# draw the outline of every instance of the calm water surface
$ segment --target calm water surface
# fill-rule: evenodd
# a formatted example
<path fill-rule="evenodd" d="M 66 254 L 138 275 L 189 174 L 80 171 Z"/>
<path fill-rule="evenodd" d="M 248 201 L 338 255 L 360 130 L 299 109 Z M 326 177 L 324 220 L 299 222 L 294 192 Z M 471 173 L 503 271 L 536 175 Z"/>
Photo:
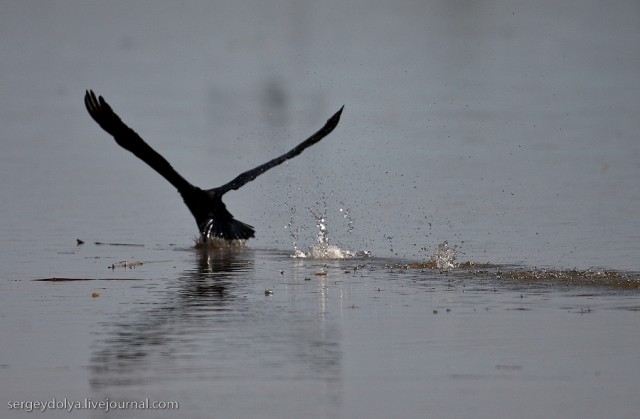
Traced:
<path fill-rule="evenodd" d="M 240 4 L 208 2 L 165 3 L 7 2 L 0 17 L 0 119 L 2 126 L 0 212 L 0 385 L 2 417 L 34 416 L 8 407 L 8 402 L 25 400 L 176 400 L 184 417 L 308 417 L 312 418 L 463 417 L 637 417 L 639 279 L 640 201 L 640 95 L 640 8 L 636 2 L 554 1 L 531 4 L 496 1 L 303 2 L 280 1 Z M 105 96 L 123 118 L 194 184 L 211 188 L 285 151 L 316 130 L 344 103 L 345 111 L 336 132 L 300 156 L 224 198 L 231 213 L 256 228 L 256 237 L 245 250 L 194 249 L 196 225 L 171 186 L 118 146 L 87 116 L 81 98 L 88 87 Z M 296 251 L 308 252 L 317 241 L 319 217 L 323 217 L 330 245 L 359 254 L 353 259 L 291 258 Z M 176 417 L 176 411 L 91 410 L 68 413 L 57 410 L 42 417 Z"/>
<path fill-rule="evenodd" d="M 64 265 L 83 265 L 88 281 L 36 281 L 19 277 L 4 284 L 2 308 L 4 334 L 13 338 L 3 341 L 3 393 L 8 400 L 64 398 L 82 400 L 176 400 L 189 417 L 317 417 L 392 416 L 421 417 L 426 410 L 437 417 L 536 417 L 540 414 L 559 414 L 570 417 L 597 417 L 615 412 L 617 417 L 633 417 L 637 405 L 634 398 L 638 368 L 636 349 L 640 339 L 637 329 L 637 277 L 590 278 L 566 271 L 564 279 L 555 279 L 553 273 L 525 276 L 530 270 L 492 266 L 461 267 L 448 271 L 398 264 L 397 260 L 372 258 L 341 260 L 293 259 L 286 252 L 251 249 L 229 251 L 147 246 L 139 248 L 85 244 L 56 258 Z M 143 411 L 77 412 L 78 417 L 142 417 Z M 176 411 L 153 411 L 153 417 L 174 417 Z M 66 417 L 67 412 L 51 411 L 47 417 Z M 117 263 L 127 259 L 132 268 Z"/>

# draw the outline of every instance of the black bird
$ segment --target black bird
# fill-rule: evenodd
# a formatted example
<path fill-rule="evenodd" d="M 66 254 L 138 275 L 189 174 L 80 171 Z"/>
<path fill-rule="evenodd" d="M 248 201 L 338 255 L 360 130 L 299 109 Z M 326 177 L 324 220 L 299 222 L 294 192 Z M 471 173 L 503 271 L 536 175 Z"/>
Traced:
<path fill-rule="evenodd" d="M 257 167 L 242 173 L 234 179 L 220 187 L 204 190 L 193 185 L 184 178 L 158 153 L 154 150 L 134 131 L 122 122 L 102 96 L 97 97 L 92 90 L 87 90 L 84 99 L 86 108 L 93 119 L 108 133 L 112 135 L 120 146 L 131 152 L 150 166 L 172 184 L 178 190 L 188 208 L 194 217 L 204 242 L 215 239 L 234 240 L 245 240 L 255 236 L 253 227 L 235 219 L 222 201 L 223 195 L 229 191 L 238 189 L 266 171 L 300 154 L 307 148 L 318 142 L 332 131 L 338 124 L 343 107 L 331 117 L 321 129 L 288 152 Z"/>

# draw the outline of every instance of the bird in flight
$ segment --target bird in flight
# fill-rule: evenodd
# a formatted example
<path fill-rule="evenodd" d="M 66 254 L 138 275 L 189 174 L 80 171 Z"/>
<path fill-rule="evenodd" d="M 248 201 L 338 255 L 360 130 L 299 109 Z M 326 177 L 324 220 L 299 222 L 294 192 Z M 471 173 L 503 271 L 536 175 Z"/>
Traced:
<path fill-rule="evenodd" d="M 228 183 L 212 189 L 202 189 L 191 184 L 174 169 L 167 160 L 149 146 L 135 131 L 128 127 L 112 109 L 102 96 L 97 97 L 91 89 L 85 93 L 84 103 L 90 115 L 107 133 L 111 134 L 119 145 L 132 153 L 150 166 L 172 184 L 177 189 L 194 218 L 201 234 L 201 240 L 206 243 L 216 239 L 231 240 L 246 240 L 254 236 L 255 231 L 253 227 L 235 219 L 227 209 L 222 200 L 223 195 L 231 190 L 236 190 L 270 169 L 300 154 L 307 148 L 318 142 L 334 130 L 339 121 L 344 106 L 332 116 L 321 129 L 304 141 L 286 153 L 239 175 Z"/>

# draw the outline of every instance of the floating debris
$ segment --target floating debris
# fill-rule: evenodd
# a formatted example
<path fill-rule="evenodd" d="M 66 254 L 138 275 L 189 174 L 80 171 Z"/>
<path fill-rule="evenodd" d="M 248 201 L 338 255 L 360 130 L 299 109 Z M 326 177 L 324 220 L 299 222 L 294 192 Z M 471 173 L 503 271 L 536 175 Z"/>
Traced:
<path fill-rule="evenodd" d="M 396 269 L 407 268 L 425 270 L 440 270 L 449 275 L 464 277 L 471 275 L 478 278 L 495 279 L 505 282 L 511 282 L 519 284 L 535 284 L 539 286 L 546 284 L 552 285 L 559 284 L 582 286 L 605 286 L 629 289 L 640 289 L 640 274 L 631 272 L 627 273 L 610 270 L 596 269 L 579 270 L 575 269 L 564 269 L 540 268 L 521 266 L 510 266 L 485 263 L 468 262 L 454 263 L 454 259 L 448 258 L 453 255 L 445 242 L 439 246 L 436 256 L 440 255 L 445 258 L 438 261 L 437 257 L 427 262 L 418 262 L 406 264 L 396 264 L 386 265 L 385 268 Z M 497 292 L 495 286 L 492 291 Z"/>
<path fill-rule="evenodd" d="M 142 278 L 83 278 L 61 277 L 52 277 L 50 278 L 33 279 L 34 281 L 43 282 L 67 282 L 88 281 L 138 281 L 145 280 Z"/>
<path fill-rule="evenodd" d="M 101 295 L 97 292 L 93 292 L 91 296 L 93 299 L 94 297 L 94 299 L 99 297 Z"/>
<path fill-rule="evenodd" d="M 124 246 L 139 247 L 143 247 L 146 245 L 142 244 L 138 244 L 124 243 L 108 243 L 98 242 L 94 242 L 94 244 L 99 246 L 103 245 L 114 246 Z"/>
<path fill-rule="evenodd" d="M 125 261 L 121 261 L 108 267 L 108 268 L 113 270 L 117 268 L 121 268 L 128 269 L 126 268 L 132 269 L 138 266 L 140 266 L 144 265 L 144 262 L 140 261 L 129 262 Z"/>

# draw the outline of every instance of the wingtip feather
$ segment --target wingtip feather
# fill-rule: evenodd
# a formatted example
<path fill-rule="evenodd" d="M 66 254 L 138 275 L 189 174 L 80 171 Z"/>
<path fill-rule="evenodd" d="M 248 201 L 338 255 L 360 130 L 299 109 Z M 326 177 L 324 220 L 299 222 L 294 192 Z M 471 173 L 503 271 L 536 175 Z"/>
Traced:
<path fill-rule="evenodd" d="M 330 128 L 330 130 L 333 130 L 337 125 L 339 121 L 344 108 L 344 104 L 327 122 L 325 126 L 326 127 Z"/>

